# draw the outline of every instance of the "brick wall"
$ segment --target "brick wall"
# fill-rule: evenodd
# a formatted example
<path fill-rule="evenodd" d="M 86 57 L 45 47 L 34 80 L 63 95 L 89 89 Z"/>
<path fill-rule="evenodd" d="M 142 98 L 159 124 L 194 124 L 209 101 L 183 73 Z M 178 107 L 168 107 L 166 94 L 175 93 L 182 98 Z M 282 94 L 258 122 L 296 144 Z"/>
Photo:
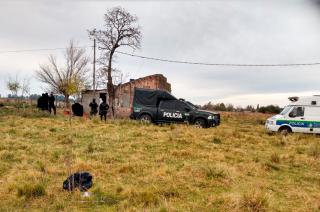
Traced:
<path fill-rule="evenodd" d="M 130 114 L 132 105 L 134 90 L 136 88 L 143 88 L 154 89 L 165 90 L 171 92 L 171 84 L 167 82 L 167 78 L 160 74 L 155 74 L 157 75 L 153 75 L 141 78 L 135 80 L 121 85 L 116 88 L 116 98 L 115 102 L 116 108 L 116 115 L 119 117 L 128 117 Z"/>

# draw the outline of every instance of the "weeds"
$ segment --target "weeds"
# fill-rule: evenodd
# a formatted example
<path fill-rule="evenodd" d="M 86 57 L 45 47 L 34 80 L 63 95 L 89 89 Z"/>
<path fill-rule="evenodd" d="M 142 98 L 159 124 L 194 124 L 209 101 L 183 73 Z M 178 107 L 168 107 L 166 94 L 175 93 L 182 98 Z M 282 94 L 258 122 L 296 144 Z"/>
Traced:
<path fill-rule="evenodd" d="M 206 176 L 209 180 L 214 179 L 218 179 L 222 178 L 223 179 L 227 177 L 227 174 L 223 169 L 215 167 L 216 166 L 208 166 L 210 167 L 206 167 L 205 170 Z"/>
<path fill-rule="evenodd" d="M 279 163 L 280 161 L 280 157 L 277 153 L 273 153 L 270 158 L 271 162 L 275 163 Z"/>
<path fill-rule="evenodd" d="M 268 206 L 269 206 L 267 195 L 264 194 L 260 192 L 254 190 L 246 193 L 243 195 L 240 204 L 240 208 L 250 212 L 264 212 L 268 210 Z"/>
<path fill-rule="evenodd" d="M 222 144 L 222 142 L 220 138 L 215 137 L 212 139 L 212 143 L 217 144 Z"/>
<path fill-rule="evenodd" d="M 35 184 L 25 184 L 17 188 L 17 196 L 20 197 L 24 196 L 28 199 L 30 198 L 34 198 L 44 196 L 46 194 L 46 190 L 44 185 L 39 183 Z"/>
<path fill-rule="evenodd" d="M 310 145 L 308 153 L 308 155 L 313 157 L 318 158 L 320 157 L 320 144 L 318 143 L 312 143 L 314 144 Z"/>
<path fill-rule="evenodd" d="M 94 202 L 98 203 L 99 204 L 105 204 L 109 206 L 112 206 L 118 204 L 120 200 L 120 198 L 114 195 L 107 194 L 99 187 L 92 191 L 94 198 Z"/>

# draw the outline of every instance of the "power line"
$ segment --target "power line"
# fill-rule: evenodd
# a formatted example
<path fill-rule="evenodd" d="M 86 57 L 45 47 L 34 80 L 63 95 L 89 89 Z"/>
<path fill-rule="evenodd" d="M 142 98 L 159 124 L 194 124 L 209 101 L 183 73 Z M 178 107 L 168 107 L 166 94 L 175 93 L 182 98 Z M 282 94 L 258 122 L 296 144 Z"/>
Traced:
<path fill-rule="evenodd" d="M 300 66 L 315 66 L 320 65 L 320 62 L 306 63 L 289 63 L 269 64 L 251 64 L 231 63 L 213 63 L 197 62 L 174 60 L 159 58 L 144 56 L 125 52 L 119 51 L 115 51 L 118 53 L 124 55 L 138 58 L 143 59 L 157 61 L 170 63 L 183 64 L 193 65 L 214 66 L 221 66 L 242 67 L 279 67 Z M 42 51 L 63 50 L 67 48 L 48 48 L 46 49 L 28 49 L 16 50 L 0 51 L 0 54 L 12 53 L 33 52 Z M 83 46 L 81 47 L 74 47 L 77 48 L 92 48 L 92 46 Z"/>
<path fill-rule="evenodd" d="M 311 66 L 320 65 L 320 62 L 308 63 L 297 63 L 277 64 L 246 64 L 226 63 L 211 63 L 193 62 L 185 61 L 173 60 L 157 58 L 144 56 L 133 54 L 117 51 L 116 50 L 117 53 L 129 56 L 145 59 L 159 61 L 163 62 L 176 63 L 183 64 L 196 65 L 215 66 L 230 66 L 255 67 L 259 67 L 282 66 Z"/>
<path fill-rule="evenodd" d="M 16 53 L 31 52 L 47 51 L 63 50 L 67 49 L 65 48 L 59 47 L 61 48 L 51 48 L 35 49 L 26 49 L 16 50 L 0 51 L 0 54 L 12 53 Z M 76 48 L 89 48 L 89 46 L 84 46 L 82 47 L 73 47 Z"/>

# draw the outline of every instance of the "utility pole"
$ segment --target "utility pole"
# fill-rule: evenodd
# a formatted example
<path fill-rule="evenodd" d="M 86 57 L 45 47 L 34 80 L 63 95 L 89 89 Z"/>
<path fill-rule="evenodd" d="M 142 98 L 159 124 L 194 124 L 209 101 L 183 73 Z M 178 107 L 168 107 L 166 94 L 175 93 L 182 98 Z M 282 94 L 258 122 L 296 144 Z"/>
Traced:
<path fill-rule="evenodd" d="M 93 49 L 94 47 L 93 52 L 94 50 L 93 63 L 93 91 L 94 97 L 95 99 L 96 85 L 96 72 L 95 74 L 96 70 L 96 39 L 94 39 L 94 44 Z"/>

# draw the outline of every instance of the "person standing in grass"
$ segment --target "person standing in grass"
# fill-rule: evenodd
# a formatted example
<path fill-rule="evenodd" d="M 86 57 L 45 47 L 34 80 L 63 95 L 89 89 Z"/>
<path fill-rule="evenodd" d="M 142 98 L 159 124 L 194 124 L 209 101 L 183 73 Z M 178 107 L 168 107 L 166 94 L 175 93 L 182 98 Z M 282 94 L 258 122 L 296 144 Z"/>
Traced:
<path fill-rule="evenodd" d="M 56 115 L 56 109 L 55 102 L 55 98 L 53 94 L 53 92 L 51 92 L 50 96 L 48 98 L 48 106 L 50 114 L 51 114 L 52 110 L 53 110 L 54 115 Z"/>
<path fill-rule="evenodd" d="M 99 113 L 101 121 L 104 119 L 106 123 L 107 114 L 109 107 L 109 106 L 104 99 L 103 102 L 100 104 L 99 109 Z"/>
<path fill-rule="evenodd" d="M 91 103 L 90 102 L 89 106 L 91 109 L 90 114 L 90 118 L 92 116 L 96 116 L 98 112 L 98 104 L 97 104 L 95 99 L 93 99 Z"/>

